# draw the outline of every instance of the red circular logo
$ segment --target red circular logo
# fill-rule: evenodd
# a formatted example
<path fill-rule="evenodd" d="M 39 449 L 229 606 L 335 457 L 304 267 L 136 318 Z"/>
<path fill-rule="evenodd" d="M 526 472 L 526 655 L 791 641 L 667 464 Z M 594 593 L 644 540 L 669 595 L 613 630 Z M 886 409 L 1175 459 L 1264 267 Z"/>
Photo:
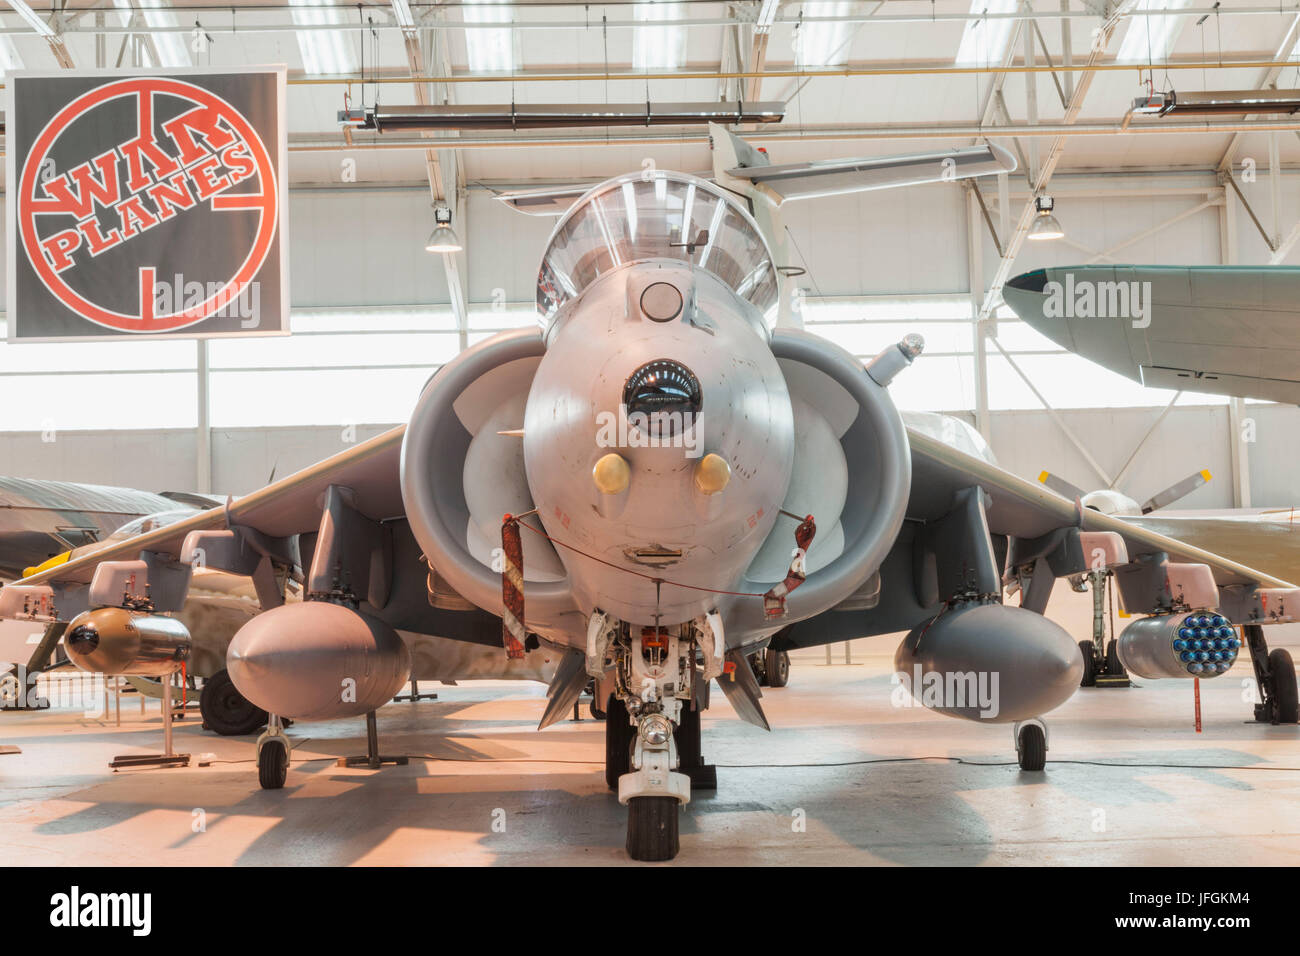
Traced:
<path fill-rule="evenodd" d="M 196 85 L 171 78 L 145 77 L 112 82 L 83 94 L 60 110 L 38 134 L 23 166 L 16 214 L 23 250 L 43 284 L 57 299 L 78 315 L 101 326 L 132 333 L 177 331 L 214 315 L 234 301 L 256 277 L 273 246 L 279 211 L 275 172 L 268 151 L 255 127 L 226 100 Z M 201 284 L 201 293 L 187 297 L 175 290 L 172 307 L 158 310 L 154 284 L 171 276 L 158 276 L 158 261 L 132 261 L 138 288 L 138 307 L 130 310 L 98 303 L 68 282 L 80 264 L 109 250 L 148 246 L 137 241 L 158 226 L 197 211 L 205 214 L 254 213 L 255 225 L 246 252 L 229 273 Z M 105 107 L 125 102 L 135 109 L 135 133 L 65 172 L 50 174 L 51 153 L 72 124 Z M 154 108 L 165 102 L 169 118 L 158 120 Z M 115 211 L 105 229 L 100 212 Z"/>

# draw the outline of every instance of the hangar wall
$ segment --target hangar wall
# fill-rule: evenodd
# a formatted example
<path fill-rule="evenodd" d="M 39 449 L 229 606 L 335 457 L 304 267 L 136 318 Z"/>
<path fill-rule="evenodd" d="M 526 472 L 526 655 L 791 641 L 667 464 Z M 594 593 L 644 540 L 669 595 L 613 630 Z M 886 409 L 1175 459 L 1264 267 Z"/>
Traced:
<path fill-rule="evenodd" d="M 213 345 L 212 489 L 239 494 L 344 447 L 344 433 L 364 439 L 401 415 L 433 367 L 499 325 L 527 324 L 536 263 L 553 220 L 519 215 L 492 198 L 497 185 L 470 184 L 457 225 L 466 240 L 469 328 L 458 330 L 449 310 L 447 280 L 441 264 L 422 249 L 431 216 L 427 186 L 299 186 L 292 191 L 291 278 L 295 313 L 327 310 L 320 327 L 348 333 L 325 355 L 322 339 L 248 340 Z M 900 405 L 944 409 L 971 416 L 970 383 L 964 381 L 956 403 L 942 389 L 974 372 L 969 235 L 980 234 L 975 264 L 987 283 L 997 264 L 997 252 L 960 186 L 939 185 L 792 204 L 786 209 L 793 261 L 811 266 L 803 285 L 821 308 L 819 330 L 867 356 L 892 341 L 920 314 L 910 304 L 880 320 L 861 317 L 889 302 L 932 297 L 946 309 L 965 302 L 965 317 L 937 318 L 928 352 L 896 385 Z M 10 410 L 0 435 L 0 473 L 174 489 L 194 488 L 196 386 L 192 342 L 52 347 L 0 345 L 0 402 Z M 1106 252 L 1116 262 L 1216 263 L 1227 259 L 1223 190 L 1209 173 L 1060 174 L 1052 185 L 1068 240 L 1027 246 L 1013 270 L 1083 261 Z M 1002 319 L 996 333 L 1017 364 L 1061 410 L 1060 417 L 1110 475 L 1118 472 L 1172 393 L 1140 388 L 1060 351 L 1014 320 Z M 1189 508 L 1231 505 L 1228 407 L 1217 399 L 1185 395 L 1138 456 L 1121 485 L 1138 500 L 1205 466 L 1217 479 L 1180 503 Z M 1002 356 L 989 349 L 991 443 L 1007 468 L 1032 479 L 1045 467 L 1086 488 L 1102 481 Z M 1290 507 L 1300 486 L 1300 465 L 1292 452 L 1300 427 L 1296 408 L 1251 404 L 1247 413 L 1258 425 L 1248 448 L 1254 506 Z M 1228 202 L 1241 261 L 1262 262 L 1264 247 L 1240 201 Z M 1300 173 L 1281 173 L 1283 222 L 1300 206 Z M 1243 189 L 1261 215 L 1270 207 L 1264 166 Z M 254 411 L 229 428 L 221 413 L 236 398 Z M 1022 180 L 1007 183 L 1012 216 L 1023 199 Z M 984 187 L 995 223 L 1001 219 L 996 182 Z M 94 431 L 78 427 L 77 409 L 96 412 Z M 121 358 L 146 344 L 165 357 Z M 507 316 L 491 310 L 495 301 L 523 309 Z M 87 350 L 75 363 L 67 359 L 73 348 Z M 139 424 L 189 426 L 139 430 Z M 1099 403 L 1134 406 L 1086 410 Z M 423 334 L 397 335 L 394 326 Z M 1073 390 L 1059 390 L 1073 376 Z"/>

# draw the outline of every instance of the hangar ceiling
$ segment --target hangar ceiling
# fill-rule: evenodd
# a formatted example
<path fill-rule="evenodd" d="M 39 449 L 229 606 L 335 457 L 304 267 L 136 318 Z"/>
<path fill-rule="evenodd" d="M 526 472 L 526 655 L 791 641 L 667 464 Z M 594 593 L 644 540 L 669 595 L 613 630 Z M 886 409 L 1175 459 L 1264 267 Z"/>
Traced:
<path fill-rule="evenodd" d="M 958 145 L 986 136 L 1047 156 L 1060 136 L 1058 170 L 1214 169 L 1240 151 L 1267 154 L 1264 129 L 1300 127 L 1293 117 L 1136 118 L 1119 134 L 1131 99 L 1148 89 L 1243 89 L 1300 85 L 1299 8 L 1190 0 L 1035 0 L 939 0 L 680 2 L 458 2 L 332 3 L 322 0 L 209 4 L 175 0 L 76 0 L 51 7 L 13 1 L 1 16 L 0 60 L 7 69 L 149 65 L 176 67 L 285 63 L 290 70 L 291 168 L 294 183 L 341 182 L 341 158 L 358 156 L 357 181 L 413 182 L 425 175 L 425 157 L 412 135 L 356 133 L 349 151 L 336 117 L 346 105 L 433 103 L 628 103 L 748 99 L 787 102 L 785 122 L 753 133 L 756 143 L 779 144 L 784 161 Z M 631 156 L 696 170 L 709 164 L 702 128 L 448 134 L 465 180 L 513 182 L 594 178 L 625 169 Z M 1279 145 L 1282 163 L 1300 162 L 1300 139 L 1288 134 Z M 413 72 L 439 82 L 407 83 Z"/>

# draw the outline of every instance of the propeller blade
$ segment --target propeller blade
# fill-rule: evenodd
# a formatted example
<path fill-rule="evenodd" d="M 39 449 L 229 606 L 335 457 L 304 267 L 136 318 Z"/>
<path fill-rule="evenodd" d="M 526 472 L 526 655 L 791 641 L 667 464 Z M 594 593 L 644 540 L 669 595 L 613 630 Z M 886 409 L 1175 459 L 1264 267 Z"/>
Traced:
<path fill-rule="evenodd" d="M 1038 477 L 1039 481 L 1058 494 L 1070 500 L 1078 500 L 1085 496 L 1086 492 L 1062 478 L 1047 471 L 1042 471 Z"/>
<path fill-rule="evenodd" d="M 1212 476 L 1208 470 L 1203 469 L 1169 487 L 1153 496 L 1141 506 L 1141 514 L 1147 514 L 1153 511 L 1163 508 L 1184 497 L 1211 480 Z"/>

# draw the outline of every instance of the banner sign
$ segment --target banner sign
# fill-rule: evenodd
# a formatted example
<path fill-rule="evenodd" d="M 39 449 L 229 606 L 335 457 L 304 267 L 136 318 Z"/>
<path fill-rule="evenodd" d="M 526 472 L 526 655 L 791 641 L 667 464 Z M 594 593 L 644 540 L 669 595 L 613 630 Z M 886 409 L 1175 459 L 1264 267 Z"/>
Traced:
<path fill-rule="evenodd" d="M 136 336 L 186 338 L 287 333 L 289 312 L 287 262 L 287 181 L 284 67 L 181 71 L 11 73 L 6 76 L 7 312 L 9 341 L 61 341 Z"/>

